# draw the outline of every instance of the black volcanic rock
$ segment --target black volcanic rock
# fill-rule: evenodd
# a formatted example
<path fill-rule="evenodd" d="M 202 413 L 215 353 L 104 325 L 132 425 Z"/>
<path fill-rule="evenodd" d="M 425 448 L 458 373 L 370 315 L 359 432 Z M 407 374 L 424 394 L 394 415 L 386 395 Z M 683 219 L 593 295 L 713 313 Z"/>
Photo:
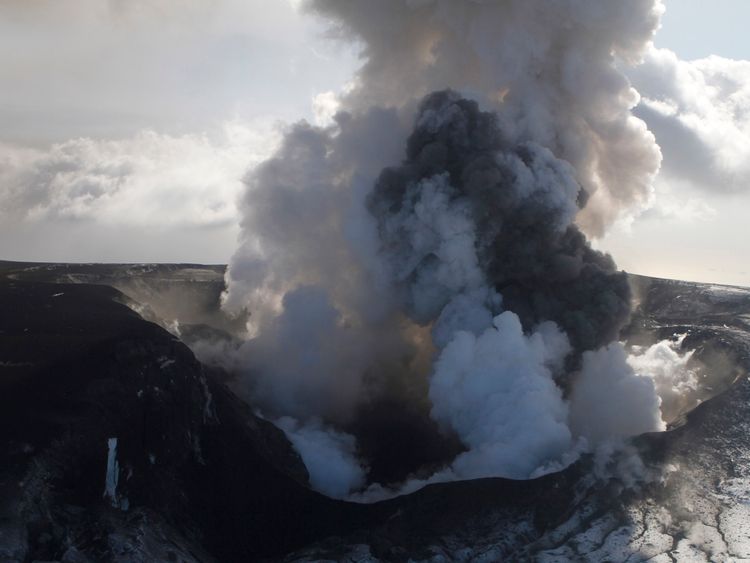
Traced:
<path fill-rule="evenodd" d="M 258 417 L 222 383 L 227 375 L 201 365 L 179 338 L 133 311 L 132 306 L 165 326 L 172 320 L 191 325 L 186 337 L 231 339 L 230 327 L 208 303 L 216 303 L 223 268 L 160 266 L 35 265 L 0 263 L 0 368 L 0 561 L 229 561 L 281 560 L 292 561 L 647 561 L 733 560 L 750 557 L 750 429 L 750 387 L 746 375 L 750 365 L 750 290 L 632 277 L 640 305 L 625 336 L 632 342 L 646 344 L 681 333 L 704 369 L 705 402 L 665 434 L 644 436 L 605 466 L 588 457 L 562 472 L 531 481 L 492 479 L 434 485 L 404 497 L 369 505 L 333 501 L 309 490 L 305 467 L 280 430 Z M 185 317 L 169 308 L 170 319 L 159 318 L 158 296 L 172 275 L 178 280 L 186 306 Z M 110 438 L 117 437 L 117 503 L 104 496 Z M 379 420 L 376 412 L 369 427 L 371 445 L 389 451 L 377 439 Z M 399 463 L 386 459 L 379 471 L 396 476 Z M 139 288 L 141 302 L 109 286 Z M 638 482 L 629 482 L 632 468 L 641 468 Z M 424 452 L 407 452 L 417 465 Z"/>
<path fill-rule="evenodd" d="M 188 560 L 211 560 L 201 545 L 220 560 L 246 560 L 315 538 L 314 531 L 329 522 L 324 516 L 310 527 L 299 514 L 322 512 L 331 501 L 306 489 L 307 471 L 280 430 L 255 416 L 197 362 L 189 349 L 161 327 L 145 321 L 123 304 L 124 296 L 110 287 L 82 284 L 53 284 L 7 280 L 0 282 L 0 485 L 0 560 L 59 560 L 68 552 L 83 554 L 91 560 L 170 560 L 169 550 Z M 107 467 L 108 440 L 116 437 L 119 474 L 116 503 L 103 497 Z M 147 529 L 166 538 L 161 544 L 144 534 Z M 131 554 L 123 559 L 116 554 L 124 550 Z"/>

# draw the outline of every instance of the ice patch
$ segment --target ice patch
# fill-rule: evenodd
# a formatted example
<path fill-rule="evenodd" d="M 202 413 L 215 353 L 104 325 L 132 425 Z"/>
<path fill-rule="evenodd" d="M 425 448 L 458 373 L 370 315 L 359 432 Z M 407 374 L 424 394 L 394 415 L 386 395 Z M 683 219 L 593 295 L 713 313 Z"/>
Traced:
<path fill-rule="evenodd" d="M 12 368 L 17 367 L 30 367 L 36 364 L 29 362 L 22 362 L 4 361 L 0 361 L 0 367 L 8 367 Z"/>
<path fill-rule="evenodd" d="M 108 498 L 113 508 L 120 508 L 121 506 L 117 493 L 117 489 L 119 478 L 119 464 L 117 460 L 117 450 L 118 438 L 108 438 L 108 449 L 107 466 L 105 480 L 105 489 L 103 494 L 103 498 Z"/>
<path fill-rule="evenodd" d="M 175 364 L 176 360 L 175 359 L 171 359 L 164 357 L 160 357 L 158 360 L 160 369 L 165 369 L 171 365 Z"/>
<path fill-rule="evenodd" d="M 204 406 L 203 413 L 203 418 L 204 424 L 210 420 L 215 420 L 216 418 L 215 413 L 213 407 L 213 397 L 208 386 L 206 378 L 203 375 L 200 380 L 206 399 Z"/>

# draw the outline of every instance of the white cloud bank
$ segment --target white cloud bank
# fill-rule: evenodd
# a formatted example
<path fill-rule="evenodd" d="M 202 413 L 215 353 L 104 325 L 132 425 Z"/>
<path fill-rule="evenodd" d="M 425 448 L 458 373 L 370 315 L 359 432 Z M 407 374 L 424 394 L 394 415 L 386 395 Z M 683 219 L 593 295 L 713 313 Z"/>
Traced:
<path fill-rule="evenodd" d="M 678 180 L 686 182 L 692 186 L 712 193 L 750 191 L 750 61 L 733 60 L 715 56 L 693 61 L 680 60 L 671 50 L 651 48 L 647 53 L 643 64 L 629 71 L 629 76 L 643 98 L 635 113 L 644 120 L 655 134 L 664 156 L 661 174 L 663 181 Z"/>
<path fill-rule="evenodd" d="M 240 191 L 242 177 L 247 168 L 262 159 L 273 145 L 272 129 L 268 126 L 254 128 L 242 123 L 226 123 L 214 138 L 204 134 L 172 136 L 147 130 L 129 138 L 114 140 L 97 140 L 90 138 L 78 138 L 55 144 L 48 150 L 27 149 L 5 145 L 0 153 L 0 181 L 4 189 L 0 192 L 0 213 L 4 218 L 35 221 L 56 220 L 85 220 L 109 224 L 160 225 L 192 225 L 198 227 L 217 227 L 237 222 L 235 199 Z"/>
<path fill-rule="evenodd" d="M 138 231 L 152 234 L 152 247 L 160 248 L 162 259 L 175 254 L 175 239 L 187 231 L 205 235 L 216 243 L 215 234 L 222 233 L 230 239 L 223 244 L 229 244 L 236 233 L 238 218 L 236 203 L 242 188 L 241 180 L 247 170 L 272 151 L 278 135 L 271 121 L 242 122 L 226 122 L 214 133 L 170 135 L 148 130 L 120 139 L 73 138 L 45 149 L 34 149 L 5 144 L 0 146 L 0 219 L 5 236 L 0 244 L 1 257 L 44 260 L 55 258 L 55 240 L 59 235 L 75 248 L 85 243 L 85 239 L 111 236 L 111 244 L 117 245 L 106 255 L 108 260 L 128 256 L 127 247 L 133 245 L 129 255 L 136 259 L 146 241 L 137 239 Z M 102 256 L 79 254 L 71 247 L 72 259 L 102 260 Z"/>

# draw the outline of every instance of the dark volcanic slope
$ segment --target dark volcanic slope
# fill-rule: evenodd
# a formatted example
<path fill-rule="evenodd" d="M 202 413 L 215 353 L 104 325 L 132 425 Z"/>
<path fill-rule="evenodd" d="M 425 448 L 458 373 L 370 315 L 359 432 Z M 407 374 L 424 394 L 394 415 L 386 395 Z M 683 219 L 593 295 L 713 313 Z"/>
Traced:
<path fill-rule="evenodd" d="M 0 261 L 0 276 L 15 280 L 54 283 L 85 283 L 111 286 L 128 296 L 143 317 L 171 328 L 179 328 L 175 323 L 186 325 L 209 325 L 215 329 L 229 331 L 241 330 L 246 322 L 245 318 L 230 319 L 221 313 L 219 306 L 220 295 L 224 289 L 224 275 L 226 267 L 222 265 L 209 266 L 190 264 L 59 264 L 11 262 Z"/>
<path fill-rule="evenodd" d="M 259 559 L 389 561 L 732 561 L 750 557 L 750 384 L 745 376 L 750 364 L 750 290 L 632 278 L 641 302 L 628 334 L 631 341 L 644 343 L 686 332 L 685 343 L 707 367 L 704 397 L 716 396 L 691 413 L 680 427 L 668 433 L 644 437 L 605 468 L 589 458 L 558 474 L 525 483 L 496 479 L 433 486 L 408 496 L 368 506 L 332 501 L 306 489 L 306 471 L 280 430 L 253 415 L 176 337 L 121 304 L 133 300 L 105 284 L 141 288 L 139 295 L 154 316 L 161 288 L 174 275 L 183 297 L 196 295 L 184 318 L 210 325 L 223 269 L 198 267 L 29 265 L 0 263 L 0 321 L 0 561 L 251 561 Z M 117 438 L 118 480 L 115 499 L 104 496 L 109 439 Z"/>
<path fill-rule="evenodd" d="M 189 349 L 162 328 L 144 320 L 120 302 L 125 297 L 111 287 L 82 284 L 53 284 L 7 280 L 0 284 L 0 561 L 72 560 L 82 554 L 92 561 L 131 561 L 212 560 L 241 561 L 274 554 L 336 530 L 349 530 L 355 521 L 347 509 L 329 510 L 333 502 L 306 489 L 307 472 L 281 431 L 255 416 L 196 361 Z M 116 459 L 119 465 L 116 499 L 104 498 L 109 439 L 117 438 Z"/>

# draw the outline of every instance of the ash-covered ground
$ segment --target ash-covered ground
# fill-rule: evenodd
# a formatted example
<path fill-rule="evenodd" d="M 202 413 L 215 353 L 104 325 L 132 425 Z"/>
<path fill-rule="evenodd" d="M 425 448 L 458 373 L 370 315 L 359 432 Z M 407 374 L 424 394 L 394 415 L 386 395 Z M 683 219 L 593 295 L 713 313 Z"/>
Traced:
<path fill-rule="evenodd" d="M 637 307 L 622 338 L 641 347 L 670 338 L 684 350 L 695 350 L 692 361 L 700 377 L 687 402 L 672 405 L 674 419 L 668 432 L 641 436 L 611 455 L 585 456 L 562 471 L 532 480 L 484 479 L 427 486 L 416 493 L 373 504 L 334 501 L 309 489 L 307 469 L 281 430 L 259 417 L 231 391 L 232 375 L 196 360 L 230 343 L 246 319 L 228 319 L 218 308 L 225 268 L 194 265 L 92 265 L 28 264 L 0 262 L 0 561 L 322 561 L 740 561 L 750 556 L 750 289 L 630 277 Z M 398 474 L 400 449 L 377 471 Z"/>

